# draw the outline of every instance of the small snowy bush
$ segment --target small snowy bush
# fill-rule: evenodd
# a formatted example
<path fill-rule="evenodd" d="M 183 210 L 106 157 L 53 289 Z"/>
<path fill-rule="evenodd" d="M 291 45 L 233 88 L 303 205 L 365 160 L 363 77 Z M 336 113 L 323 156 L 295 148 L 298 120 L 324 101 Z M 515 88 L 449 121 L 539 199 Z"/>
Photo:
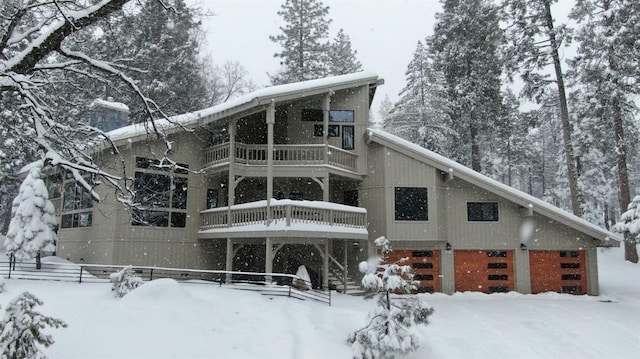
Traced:
<path fill-rule="evenodd" d="M 636 195 L 628 206 L 627 210 L 622 214 L 619 222 L 612 227 L 612 231 L 622 233 L 628 235 L 629 240 L 633 241 L 640 242 L 640 195 Z"/>
<path fill-rule="evenodd" d="M 67 327 L 67 324 L 61 320 L 45 316 L 35 311 L 34 308 L 37 305 L 43 305 L 42 301 L 29 292 L 24 292 L 10 303 L 6 309 L 3 321 L 0 322 L 0 357 L 3 359 L 14 359 L 18 358 L 33 359 L 37 358 L 42 359 L 46 358 L 39 346 L 47 347 L 54 343 L 51 335 L 46 335 L 41 332 L 43 328 L 50 327 L 56 328 L 63 327 Z"/>
<path fill-rule="evenodd" d="M 140 286 L 143 282 L 141 278 L 135 275 L 132 266 L 126 266 L 121 271 L 110 274 L 110 281 L 112 284 L 112 291 L 114 292 L 115 296 L 120 298 L 123 297 L 132 290 Z"/>
<path fill-rule="evenodd" d="M 4 292 L 5 286 L 5 281 L 3 277 L 0 277 L 0 293 Z"/>
<path fill-rule="evenodd" d="M 369 321 L 368 325 L 350 334 L 346 341 L 351 345 L 354 358 L 359 359 L 393 359 L 395 355 L 408 353 L 417 349 L 419 345 L 417 338 L 411 331 L 412 326 L 419 324 L 428 325 L 428 318 L 433 312 L 433 308 L 415 297 L 396 299 L 392 301 L 390 293 L 400 292 L 409 293 L 416 289 L 412 282 L 412 276 L 410 267 L 400 265 L 406 258 L 392 264 L 382 264 L 383 258 L 377 258 L 360 264 L 358 269 L 365 274 L 362 280 L 362 284 L 367 291 L 366 300 L 378 295 L 377 306 L 369 315 Z M 379 237 L 374 243 L 380 248 L 384 258 L 391 251 L 390 242 L 384 237 Z"/>

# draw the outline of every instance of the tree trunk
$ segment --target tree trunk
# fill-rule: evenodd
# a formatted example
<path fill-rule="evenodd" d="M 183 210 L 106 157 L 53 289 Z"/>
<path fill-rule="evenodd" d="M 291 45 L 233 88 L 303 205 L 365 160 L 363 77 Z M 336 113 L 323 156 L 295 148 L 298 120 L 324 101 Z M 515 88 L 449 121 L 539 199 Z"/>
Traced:
<path fill-rule="evenodd" d="M 473 118 L 470 126 L 470 130 L 471 152 L 471 161 L 472 169 L 477 172 L 481 172 L 480 148 L 478 141 L 478 131 L 475 124 Z"/>
<path fill-rule="evenodd" d="M 571 127 L 569 118 L 566 94 L 560 58 L 558 52 L 559 45 L 556 40 L 552 16 L 551 15 L 550 0 L 544 1 L 545 9 L 545 16 L 548 30 L 550 45 L 550 51 L 553 61 L 558 89 L 558 93 L 560 105 L 560 116 L 562 125 L 563 143 L 568 177 L 571 205 L 573 213 L 577 216 L 582 216 L 582 212 L 578 196 L 577 183 L 578 178 L 575 164 L 575 160 L 571 138 Z"/>

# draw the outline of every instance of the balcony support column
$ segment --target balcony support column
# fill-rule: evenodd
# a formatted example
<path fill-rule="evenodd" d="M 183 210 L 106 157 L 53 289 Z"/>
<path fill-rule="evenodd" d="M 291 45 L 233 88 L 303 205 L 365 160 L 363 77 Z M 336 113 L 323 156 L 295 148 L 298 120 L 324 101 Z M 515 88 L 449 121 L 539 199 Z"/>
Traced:
<path fill-rule="evenodd" d="M 267 215 L 267 225 L 271 224 L 272 216 L 270 208 L 271 204 L 271 200 L 273 196 L 273 163 L 274 141 L 275 108 L 275 102 L 273 99 L 266 110 L 266 120 L 268 133 L 267 134 L 267 199 Z"/>
<path fill-rule="evenodd" d="M 233 256 L 234 256 L 233 243 L 231 238 L 227 238 L 226 247 L 226 265 L 225 269 L 227 272 L 231 272 L 233 270 L 232 266 Z M 232 278 L 232 274 L 227 274 L 226 277 L 226 284 L 231 283 Z"/>
<path fill-rule="evenodd" d="M 272 273 L 273 269 L 273 260 L 274 254 L 272 242 L 271 238 L 267 237 L 265 240 L 265 273 Z M 271 276 L 265 276 L 265 281 L 270 283 L 272 279 Z"/>
<path fill-rule="evenodd" d="M 237 124 L 235 119 L 229 122 L 228 134 L 229 132 L 229 164 L 227 190 L 228 191 L 227 198 L 227 227 L 231 227 L 233 223 L 232 224 L 231 208 L 234 204 L 235 200 L 235 190 L 236 186 L 235 177 L 235 141 Z"/>
<path fill-rule="evenodd" d="M 330 110 L 330 106 L 331 96 L 334 92 L 330 90 L 325 96 L 323 100 L 323 130 L 324 158 L 324 163 L 327 164 L 329 163 L 329 143 L 328 145 Z"/>

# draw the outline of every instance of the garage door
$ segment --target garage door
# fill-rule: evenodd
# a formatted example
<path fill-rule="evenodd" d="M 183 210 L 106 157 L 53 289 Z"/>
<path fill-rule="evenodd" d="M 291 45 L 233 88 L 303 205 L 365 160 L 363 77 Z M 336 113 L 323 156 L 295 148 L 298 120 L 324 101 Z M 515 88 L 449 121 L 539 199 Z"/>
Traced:
<path fill-rule="evenodd" d="M 408 257 L 409 261 L 402 263 L 411 267 L 414 275 L 414 280 L 420 282 L 416 285 L 419 293 L 427 292 L 429 293 L 441 291 L 440 282 L 440 251 L 436 250 L 395 250 L 389 254 L 387 262 L 392 263 L 402 258 Z"/>
<path fill-rule="evenodd" d="M 477 291 L 487 293 L 514 291 L 514 282 L 513 251 L 485 250 L 454 250 L 455 285 L 456 291 Z"/>
<path fill-rule="evenodd" d="M 563 293 L 580 294 L 586 294 L 587 288 L 586 261 L 586 252 L 578 250 L 574 251 L 529 251 L 531 286 L 532 293 L 538 293 L 550 291 Z"/>

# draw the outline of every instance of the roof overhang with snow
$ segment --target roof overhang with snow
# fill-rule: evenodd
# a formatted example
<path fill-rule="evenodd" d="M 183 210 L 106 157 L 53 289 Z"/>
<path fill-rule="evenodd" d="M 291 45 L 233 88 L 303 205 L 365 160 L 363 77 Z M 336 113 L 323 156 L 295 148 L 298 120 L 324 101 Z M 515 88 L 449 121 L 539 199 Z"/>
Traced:
<path fill-rule="evenodd" d="M 367 143 L 374 142 L 404 154 L 414 159 L 424 163 L 497 195 L 543 216 L 565 225 L 593 238 L 598 241 L 597 245 L 605 247 L 618 246 L 622 238 L 618 235 L 608 231 L 581 218 L 530 195 L 492 179 L 450 159 L 384 131 L 370 128 L 365 135 Z"/>
<path fill-rule="evenodd" d="M 383 84 L 384 80 L 374 73 L 370 72 L 360 72 L 356 73 L 325 78 L 263 88 L 240 97 L 212 107 L 193 112 L 155 121 L 155 126 L 166 134 L 174 133 L 198 127 L 243 113 L 249 113 L 267 106 L 273 102 L 278 103 L 311 96 L 367 85 L 373 88 Z M 146 122 L 120 128 L 109 132 L 108 136 L 116 144 L 126 141 L 135 142 L 146 138 L 152 131 L 150 123 Z"/>

